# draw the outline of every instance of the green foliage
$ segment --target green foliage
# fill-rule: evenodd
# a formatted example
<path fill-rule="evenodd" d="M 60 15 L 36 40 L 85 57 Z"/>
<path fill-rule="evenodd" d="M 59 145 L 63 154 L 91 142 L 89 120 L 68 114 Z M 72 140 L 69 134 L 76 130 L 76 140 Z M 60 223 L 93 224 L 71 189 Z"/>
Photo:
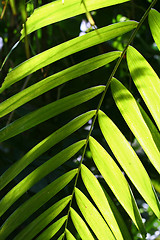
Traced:
<path fill-rule="evenodd" d="M 27 61 L 23 56 L 8 73 L 3 82 L 0 91 L 4 100 L 0 105 L 0 116 L 4 124 L 0 130 L 1 148 L 3 152 L 6 146 L 14 146 L 17 158 L 13 161 L 10 153 L 11 163 L 6 167 L 4 159 L 4 170 L 0 178 L 0 189 L 3 195 L 0 204 L 0 215 L 2 219 L 2 225 L 0 231 L 0 239 L 28 240 L 33 239 L 85 239 L 109 239 L 126 240 L 142 238 L 146 240 L 147 233 L 153 233 L 153 223 L 157 224 L 160 217 L 159 186 L 158 179 L 160 171 L 160 84 L 158 74 L 144 56 L 134 47 L 130 46 L 134 39 L 137 48 L 138 32 L 144 27 L 145 31 L 151 30 L 150 34 L 154 39 L 159 49 L 160 24 L 159 26 L 160 13 L 152 8 L 157 1 L 153 0 L 148 9 L 144 13 L 139 22 L 131 20 L 120 13 L 115 16 L 111 16 L 113 24 L 97 27 L 96 12 L 109 8 L 116 9 L 116 5 L 122 6 L 130 6 L 130 2 L 126 0 L 103 1 L 81 0 L 66 1 L 58 0 L 42 5 L 42 1 L 37 1 L 38 7 L 32 12 L 34 1 L 30 1 L 23 6 L 23 13 L 30 15 L 24 24 L 18 46 L 14 45 L 10 53 L 17 50 L 24 41 L 25 47 L 24 54 L 28 57 Z M 72 33 L 70 37 L 64 37 L 62 42 L 57 39 L 57 44 L 51 45 L 52 34 L 50 30 L 52 26 L 58 26 L 60 32 L 74 19 L 81 22 L 80 14 L 84 14 L 89 27 L 82 31 L 84 35 L 78 37 Z M 152 215 L 144 224 L 143 217 L 144 210 L 139 204 L 139 200 L 149 207 L 148 214 Z M 22 7 L 16 8 L 13 0 L 10 4 L 15 15 Z M 39 43 L 42 39 L 50 49 L 44 49 Z M 7 115 L 15 110 L 15 116 L 11 116 L 6 125 Z M 44 35 L 43 29 L 47 29 L 48 40 Z M 143 23 L 147 17 L 149 22 L 149 27 Z M 103 44 L 107 46 L 107 50 L 102 51 Z M 135 4 L 135 10 L 140 10 L 139 6 Z M 135 87 L 130 88 L 132 79 Z M 2 74 L 5 70 L 5 63 L 3 67 Z M 99 71 L 105 71 L 102 76 Z M 48 95 L 50 100 L 44 100 Z M 109 108 L 112 114 L 107 114 Z M 22 92 L 17 90 L 21 86 Z M 22 82 L 26 78 L 25 82 L 22 87 Z M 112 62 L 116 60 L 115 67 Z M 114 114 L 118 116 L 118 122 Z M 9 54 L 6 59 L 10 59 Z"/>

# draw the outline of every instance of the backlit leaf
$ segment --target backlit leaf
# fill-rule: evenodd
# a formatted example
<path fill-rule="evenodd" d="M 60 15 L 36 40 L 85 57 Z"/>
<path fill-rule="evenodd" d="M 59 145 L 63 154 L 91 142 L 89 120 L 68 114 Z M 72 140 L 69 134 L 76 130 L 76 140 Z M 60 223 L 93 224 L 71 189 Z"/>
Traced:
<path fill-rule="evenodd" d="M 118 200 L 129 215 L 136 226 L 140 231 L 144 236 L 145 234 L 145 230 L 144 226 L 142 222 L 142 219 L 138 210 L 135 200 L 133 196 L 130 188 L 123 174 L 117 165 L 111 157 L 99 143 L 92 137 L 90 137 L 89 144 L 90 142 L 90 147 L 93 159 L 96 165 L 106 182 L 109 186 L 115 195 Z"/>
<path fill-rule="evenodd" d="M 118 80 L 114 79 L 113 79 L 111 83 L 111 87 L 113 96 L 118 107 L 123 117 L 127 123 L 133 133 L 145 152 L 151 162 L 160 174 L 160 163 L 159 158 L 160 160 L 160 154 L 154 141 L 152 135 L 147 126 L 144 120 L 137 104 L 136 101 L 132 95 Z"/>
<path fill-rule="evenodd" d="M 33 57 L 19 65 L 11 71 L 8 74 L 3 83 L 1 88 L 0 89 L 0 93 L 4 91 L 7 88 L 16 82 L 17 82 L 25 77 L 30 74 L 52 63 L 72 54 L 88 48 L 109 40 L 113 38 L 121 35 L 125 33 L 130 31 L 136 27 L 138 23 L 134 21 L 125 21 L 127 22 L 122 22 L 110 25 L 106 27 L 104 27 L 95 31 L 90 32 L 80 37 L 75 38 L 69 41 L 63 43 L 50 49 L 43 52 Z"/>

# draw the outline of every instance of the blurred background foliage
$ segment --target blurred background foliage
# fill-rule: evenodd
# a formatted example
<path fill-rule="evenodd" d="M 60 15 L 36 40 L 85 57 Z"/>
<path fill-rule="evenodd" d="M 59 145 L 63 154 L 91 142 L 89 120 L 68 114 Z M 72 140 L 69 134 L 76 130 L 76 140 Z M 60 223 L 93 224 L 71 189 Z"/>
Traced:
<path fill-rule="evenodd" d="M 0 85 L 9 71 L 28 58 L 63 42 L 93 30 L 85 15 L 84 14 L 43 28 L 33 33 L 28 36 L 27 42 L 23 41 L 16 46 L 8 58 L 0 73 Z M 93 98 L 93 100 L 79 106 L 79 108 L 74 108 L 33 128 L 28 131 L 6 141 L 0 144 L 0 175 L 10 166 L 40 141 L 59 128 L 78 115 L 83 113 L 88 110 L 97 108 L 99 97 Z M 49 0 L 29 0 L 9 1 L 0 1 L 0 13 L 1 17 L 0 24 L 0 67 L 8 53 L 19 40 L 20 36 L 20 32 L 27 16 L 29 16 L 33 13 L 34 9 L 50 2 Z M 1 119 L 0 125 L 1 129 L 9 123 L 31 111 L 70 94 L 89 87 L 101 84 L 106 84 L 115 62 L 101 68 L 54 89 L 33 100 L 19 108 L 13 113 L 8 115 Z M 0 97 L 0 101 L 4 100 L 25 88 L 42 79 L 53 74 L 91 57 L 113 50 L 123 50 L 128 40 L 131 32 L 120 37 L 72 55 L 47 66 L 14 85 L 3 93 Z M 105 26 L 116 22 L 125 21 L 129 19 L 139 21 L 142 16 L 149 5 L 150 0 L 132 0 L 124 4 L 101 9 L 91 12 L 97 28 Z M 127 126 L 120 114 L 112 98 L 110 91 L 108 92 L 101 109 L 113 120 L 133 146 L 149 174 L 156 190 L 160 195 L 160 180 L 158 174 L 148 160 L 147 157 Z M 52 148 L 27 167 L 18 177 L 5 188 L 1 194 L 1 197 L 12 188 L 13 184 L 17 183 L 30 172 L 64 148 L 75 142 L 86 137 L 90 128 L 91 121 L 83 128 L 82 128 Z M 147 21 L 146 20 L 134 40 L 133 45 L 147 60 L 152 66 L 160 77 L 159 65 L 160 67 L 160 53 L 151 36 Z M 148 239 L 159 239 L 160 231 L 160 224 L 148 206 L 130 183 L 147 228 L 148 234 Z M 55 171 L 50 174 L 33 187 L 22 197 L 13 206 L 9 211 L 16 209 L 16 204 L 21 203 L 65 172 L 77 165 L 79 161 L 78 155 L 71 160 L 64 164 Z M 124 85 L 128 87 L 136 98 L 143 106 L 147 112 L 147 110 L 133 84 L 127 68 L 125 57 L 116 74 L 116 76 Z M 102 185 L 104 184 L 103 180 L 97 171 L 91 158 L 90 152 L 88 149 L 85 158 L 85 163 L 89 168 L 99 179 Z M 110 150 L 102 136 L 98 127 L 94 127 L 93 135 L 107 150 L 111 154 Z M 136 229 L 130 221 L 119 205 L 120 210 L 124 216 L 132 233 L 133 239 L 140 239 Z M 62 198 L 65 193 L 61 191 L 57 196 L 57 200 Z M 43 208 L 48 208 L 52 203 L 50 200 Z M 154 7 L 160 10 L 160 0 Z M 6 219 L 9 212 L 3 216 L 2 222 Z M 70 183 L 65 189 L 67 193 L 69 191 Z M 31 221 L 30 217 L 27 221 Z"/>

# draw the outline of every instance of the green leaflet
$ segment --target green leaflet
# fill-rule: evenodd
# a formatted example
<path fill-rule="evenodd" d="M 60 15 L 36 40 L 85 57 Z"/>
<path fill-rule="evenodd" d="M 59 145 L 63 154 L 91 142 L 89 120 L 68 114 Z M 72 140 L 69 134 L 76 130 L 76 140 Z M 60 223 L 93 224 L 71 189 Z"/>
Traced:
<path fill-rule="evenodd" d="M 69 1 L 65 0 L 63 5 L 61 0 L 57 0 L 59 1 L 52 2 L 43 6 L 39 8 L 35 9 L 34 13 L 29 17 L 26 23 L 27 33 L 28 34 L 38 29 L 53 23 L 61 21 L 65 19 L 73 17 L 77 15 L 79 15 L 86 12 L 85 6 L 86 6 L 87 10 L 87 11 L 91 11 L 97 9 L 106 7 L 122 3 L 129 1 L 130 0 L 111 0 L 113 1 L 107 0 L 96 1 L 90 0 L 85 0 L 85 5 L 81 2 L 83 1 L 75 0 Z M 21 34 L 22 34 L 21 39 L 25 37 L 25 33 L 23 28 Z"/>
<path fill-rule="evenodd" d="M 67 240 L 76 240 L 73 235 L 72 235 L 68 229 L 66 229 L 65 232 L 66 232 L 66 236 Z"/>
<path fill-rule="evenodd" d="M 4 128 L 0 130 L 0 142 L 10 138 L 19 134 L 20 133 L 25 131 L 57 115 L 74 107 L 91 99 L 99 94 L 103 91 L 105 87 L 103 86 L 96 86 L 98 87 L 94 87 L 84 90 L 61 99 L 49 104 L 22 117 Z"/>
<path fill-rule="evenodd" d="M 1 240 L 5 240 L 8 235 L 13 231 L 30 216 L 38 209 L 49 200 L 62 189 L 73 179 L 77 172 L 77 168 L 73 170 L 68 172 L 60 177 L 43 189 L 28 200 L 15 210 L 5 222 L 2 227 L 0 231 Z"/>
<path fill-rule="evenodd" d="M 88 48 L 109 40 L 113 38 L 121 35 L 129 31 L 130 31 L 136 27 L 138 23 L 134 21 L 125 21 L 127 22 L 122 22 L 110 25 L 106 27 L 88 33 L 80 37 L 75 38 L 69 41 L 63 43 L 50 49 L 39 54 L 33 57 L 19 65 L 10 72 L 8 74 L 3 83 L 1 88 L 0 89 L 0 93 L 13 84 L 17 82 L 25 77 L 30 74 L 56 61 L 72 54 Z"/>
<path fill-rule="evenodd" d="M 0 190 L 2 189 L 12 180 L 26 167 L 37 158 L 42 154 L 59 142 L 77 130 L 90 120 L 93 116 L 94 116 L 95 112 L 94 110 L 85 113 L 79 116 L 68 123 L 50 135 L 35 146 L 19 160 L 1 175 L 0 180 Z"/>
<path fill-rule="evenodd" d="M 156 44 L 157 44 L 157 46 L 159 49 L 160 51 L 160 37 L 159 39 L 160 33 L 160 14 L 157 10 L 153 9 L 151 9 L 148 16 L 148 20 L 151 32 Z"/>
<path fill-rule="evenodd" d="M 40 236 L 35 239 L 39 240 L 45 240 L 43 239 L 48 240 L 50 240 L 59 230 L 65 222 L 67 218 L 67 216 L 65 216 L 61 218 L 50 226 L 44 231 L 40 234 Z"/>
<path fill-rule="evenodd" d="M 111 52 L 97 56 L 75 65 L 69 68 L 55 74 L 33 85 L 11 97 L 2 103 L 0 105 L 0 117 L 4 116 L 5 115 L 19 107 L 29 101 L 54 88 L 62 84 L 75 78 L 83 75 L 105 65 L 119 57 L 120 57 L 121 53 L 120 51 L 114 51 L 116 52 Z"/>
<path fill-rule="evenodd" d="M 18 234 L 16 236 L 14 239 L 15 240 L 22 240 L 20 239 L 27 240 L 31 240 L 41 231 L 61 212 L 64 209 L 71 199 L 71 196 L 68 196 L 64 198 L 56 203 L 44 212 L 33 221 L 29 224 Z"/>
<path fill-rule="evenodd" d="M 160 131 L 160 80 L 155 72 L 149 64 L 145 59 L 137 50 L 130 46 L 129 45 L 127 52 L 127 61 L 129 69 L 130 72 L 134 82 L 143 99 L 151 113 Z"/>
<path fill-rule="evenodd" d="M 106 182 L 109 186 L 115 195 L 118 200 L 129 215 L 136 226 L 140 231 L 143 236 L 145 235 L 145 229 L 137 206 L 129 186 L 123 174 L 117 165 L 114 161 L 101 145 L 92 137 L 90 137 L 89 142 L 90 148 L 92 155 L 94 161 L 96 165 Z"/>
<path fill-rule="evenodd" d="M 83 220 L 73 208 L 71 208 L 70 211 L 71 217 L 74 225 L 82 240 L 94 240 L 94 239 L 90 231 L 87 226 Z"/>
<path fill-rule="evenodd" d="M 131 130 L 140 144 L 147 155 L 149 159 L 158 172 L 160 173 L 160 163 L 159 158 L 160 160 L 160 154 L 154 141 L 152 135 L 147 126 L 144 120 L 137 104 L 136 101 L 132 95 L 118 80 L 114 79 L 113 79 L 111 83 L 111 87 L 113 96 L 116 103 L 121 113 L 128 125 Z"/>
<path fill-rule="evenodd" d="M 65 233 L 61 234 L 59 238 L 56 240 L 63 240 L 64 238 L 64 234 Z"/>
<path fill-rule="evenodd" d="M 122 217 L 119 223 L 115 217 L 115 215 L 111 206 L 110 203 L 111 200 L 106 197 L 98 181 L 88 168 L 83 165 L 82 164 L 81 171 L 82 179 L 87 189 L 95 203 L 99 209 L 104 218 L 112 231 L 114 235 L 117 240 L 125 240 L 123 239 L 131 240 L 131 237 L 124 223 Z M 115 211 L 118 212 L 118 211 L 115 206 Z"/>
<path fill-rule="evenodd" d="M 59 153 L 53 157 L 37 168 L 32 172 L 28 175 L 20 182 L 6 194 L 0 202 L 0 216 L 2 216 L 7 209 L 19 198 L 28 190 L 35 184 L 48 174 L 53 171 L 64 163 L 77 153 L 84 145 L 86 141 L 84 140 L 83 140 L 73 144 Z"/>
<path fill-rule="evenodd" d="M 115 240 L 115 239 L 111 231 L 106 223 L 100 214 L 92 204 L 87 198 L 79 189 L 75 188 L 75 195 L 78 206 L 84 217 L 86 221 L 93 231 L 99 240 L 105 240 L 103 239 L 113 240 L 111 239 Z"/>
<path fill-rule="evenodd" d="M 145 121 L 152 135 L 154 141 L 159 151 L 160 151 L 160 134 L 158 130 L 149 117 L 140 104 L 138 102 L 138 106 Z"/>
<path fill-rule="evenodd" d="M 132 182 L 148 204 L 152 209 L 159 219 L 160 217 L 160 205 L 158 201 L 158 199 L 153 190 L 152 186 L 151 181 L 145 169 L 141 163 L 137 155 L 132 148 L 129 143 L 123 135 L 116 126 L 110 119 L 110 118 L 101 111 L 98 113 L 98 117 L 100 128 L 107 142 L 116 158 Z M 127 107 L 126 110 L 127 112 Z"/>

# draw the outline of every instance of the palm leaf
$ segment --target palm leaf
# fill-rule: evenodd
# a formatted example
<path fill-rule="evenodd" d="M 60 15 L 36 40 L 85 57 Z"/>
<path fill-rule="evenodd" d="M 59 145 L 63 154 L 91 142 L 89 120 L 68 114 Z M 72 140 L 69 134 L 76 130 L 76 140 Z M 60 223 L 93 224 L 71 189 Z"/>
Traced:
<path fill-rule="evenodd" d="M 110 197 L 105 195 L 98 181 L 94 175 L 90 172 L 90 170 L 83 165 L 82 165 L 81 169 L 81 173 L 83 181 L 87 189 L 100 211 L 106 221 L 114 234 L 116 239 L 131 239 L 131 237 L 123 220 L 120 216 Z M 119 215 L 119 218 L 116 216 Z"/>
<path fill-rule="evenodd" d="M 84 7 L 83 1 L 81 2 L 77 0 L 73 0 L 72 2 L 65 1 L 63 5 L 61 0 L 54 2 L 45 5 L 35 10 L 33 14 L 28 19 L 26 25 L 27 30 L 27 34 L 29 34 L 34 31 L 38 29 L 53 23 L 81 14 L 86 12 L 85 6 L 86 6 L 87 10 L 90 11 L 101 8 L 107 7 L 113 5 L 118 4 L 129 1 L 130 0 L 113 0 L 112 2 L 108 0 L 104 0 L 96 2 L 94 2 L 90 0 L 85 0 L 85 5 Z M 22 33 L 21 40 L 25 35 L 24 28 L 21 33 Z"/>
<path fill-rule="evenodd" d="M 152 163 L 159 173 L 160 173 L 160 164 L 159 160 L 160 158 L 160 154 L 152 137 L 152 135 L 149 130 L 144 120 L 137 104 L 136 101 L 132 95 L 118 80 L 114 79 L 113 80 L 111 84 L 113 96 L 118 107 L 125 120 L 129 126 L 135 136 L 141 145 L 143 149 Z"/>
<path fill-rule="evenodd" d="M 1 229 L 1 240 L 6 239 L 6 237 L 30 216 L 45 203 L 49 200 L 55 195 L 69 183 L 77 173 L 77 169 L 76 169 L 69 172 L 68 172 L 59 178 L 54 181 L 46 187 L 36 194 L 31 198 L 23 204 L 8 218 L 4 224 Z M 17 219 L 17 221 L 14 221 L 14 219 Z"/>
<path fill-rule="evenodd" d="M 64 209 L 71 199 L 71 196 L 69 196 L 62 199 L 56 203 L 40 215 L 18 234 L 17 235 L 15 238 L 15 239 L 20 240 L 20 239 L 29 240 L 33 239 L 33 237 L 34 237 L 46 227 L 58 214 L 60 214 L 63 209 Z"/>
<path fill-rule="evenodd" d="M 91 99 L 99 94 L 103 91 L 105 87 L 103 86 L 96 86 L 98 87 L 93 87 L 77 93 L 71 95 L 57 101 L 49 104 L 22 117 L 0 130 L 0 140 L 3 141 L 10 138 L 35 126 L 53 117 L 57 116 L 57 115 L 74 107 Z"/>
<path fill-rule="evenodd" d="M 159 204 L 157 196 L 155 196 L 152 185 L 150 179 L 141 162 L 127 140 L 124 137 L 119 130 L 114 124 L 103 112 L 99 112 L 99 122 L 101 130 L 107 142 L 114 154 L 116 158 L 119 162 L 128 176 L 144 198 L 148 204 L 153 210 L 159 219 L 160 215 L 160 204 Z"/>
<path fill-rule="evenodd" d="M 104 178 L 106 182 L 112 190 L 115 195 L 124 208 L 131 218 L 132 220 L 140 231 L 141 231 L 142 235 L 145 235 L 145 229 L 142 222 L 138 208 L 134 199 L 130 188 L 122 173 L 114 161 L 111 157 L 104 149 L 95 139 L 91 137 L 90 140 L 90 147 L 94 162 Z"/>
<path fill-rule="evenodd" d="M 97 237 L 99 239 L 103 239 L 107 238 L 110 239 L 114 239 L 114 237 L 111 231 L 108 226 L 105 222 L 102 217 L 96 209 L 83 193 L 78 189 L 76 187 L 75 191 L 75 195 L 77 203 L 84 217 L 93 231 Z"/>
<path fill-rule="evenodd" d="M 159 110 L 160 102 L 160 94 L 159 96 L 160 88 L 160 80 L 155 72 L 139 52 L 132 47 L 130 46 L 127 51 L 127 61 L 130 72 L 134 82 L 140 93 L 143 99 L 151 113 L 159 129 L 160 129 L 160 114 Z"/>
<path fill-rule="evenodd" d="M 130 31 L 136 27 L 138 23 L 134 21 L 126 21 L 128 22 L 124 22 L 113 24 L 108 26 L 91 32 L 83 36 L 75 38 L 67 42 L 65 42 L 48 50 L 41 53 L 29 59 L 21 64 L 15 68 L 10 72 L 8 74 L 5 80 L 0 89 L 0 93 L 13 84 L 19 81 L 28 75 L 52 63 L 72 54 L 88 48 L 109 40 Z M 92 39 L 92 41 L 89 40 Z"/>
<path fill-rule="evenodd" d="M 120 167 L 124 169 L 125 173 L 150 207 L 156 216 L 160 219 L 160 207 L 157 195 L 152 185 L 151 180 L 140 160 L 123 134 L 106 114 L 100 110 L 103 101 L 110 83 L 113 97 L 122 115 L 151 162 L 157 171 L 160 172 L 159 133 L 157 129 L 160 125 L 159 120 L 160 91 L 159 86 L 159 77 L 141 54 L 130 45 L 138 30 L 149 13 L 149 23 L 152 34 L 159 48 L 159 13 L 155 10 L 150 10 L 157 1 L 154 0 L 139 22 L 133 21 L 120 22 L 94 30 L 84 35 L 62 43 L 36 55 L 20 64 L 8 73 L 0 89 L 1 93 L 8 88 L 12 89 L 12 85 L 40 69 L 61 59 L 117 37 L 135 29 L 123 52 L 115 51 L 100 55 L 81 62 L 48 77 L 34 84 L 20 92 L 10 97 L 0 104 L 0 117 L 5 117 L 7 114 L 50 90 L 70 81 L 75 78 L 80 77 L 109 63 L 118 58 L 115 66 L 106 85 L 101 86 L 99 82 L 95 87 L 90 87 L 67 96 L 42 107 L 19 118 L 0 130 L 0 142 L 5 141 L 46 121 L 66 111 L 69 116 L 72 108 L 92 99 L 100 93 L 101 97 L 96 109 L 80 115 L 58 129 L 35 146 L 3 173 L 0 179 L 0 189 L 2 190 L 24 170 L 30 164 L 58 143 L 65 140 L 69 143 L 52 157 L 23 178 L 17 185 L 11 186 L 8 192 L 3 197 L 0 203 L 1 216 L 4 222 L 0 230 L 0 239 L 7 239 L 13 234 L 13 239 L 17 240 L 24 239 L 48 239 L 55 238 L 59 240 L 65 239 L 74 240 L 78 235 L 83 239 L 109 239 L 126 240 L 133 239 L 125 220 L 121 215 L 116 204 L 120 203 L 124 210 L 129 216 L 145 240 L 146 230 L 131 188 Z M 97 1 L 87 0 L 77 1 L 57 0 L 36 9 L 32 15 L 26 20 L 26 33 L 24 27 L 21 32 L 21 41 L 28 34 L 51 24 L 85 13 L 89 21 L 93 21 L 90 11 L 126 2 L 128 0 L 105 0 Z M 155 121 L 156 125 L 142 107 L 137 102 L 135 98 L 114 76 L 126 52 L 128 68 L 138 91 Z M 20 205 L 17 200 L 27 191 L 51 172 L 55 173 L 59 167 L 65 166 L 66 162 L 79 152 L 80 160 L 63 172 L 59 177 L 54 176 L 54 180 L 45 186 L 39 191 Z M 88 150 L 91 154 L 94 162 L 104 181 L 104 187 L 91 171 L 82 163 Z M 92 137 L 92 130 L 96 127 L 95 123 L 97 116 L 101 131 L 114 156 L 101 146 L 99 142 Z M 71 143 L 67 137 L 78 130 L 93 118 L 89 131 L 79 140 Z M 114 199 L 107 191 L 106 183 L 113 193 Z M 52 203 L 48 208 L 42 209 L 47 203 Z M 12 210 L 16 204 L 16 211 Z M 89 151 L 86 147 L 89 142 Z M 113 159 L 115 157 L 118 163 Z M 22 223 L 24 227 L 21 230 Z"/>
<path fill-rule="evenodd" d="M 8 183 L 12 180 L 26 167 L 37 158 L 42 154 L 52 147 L 65 138 L 71 134 L 82 126 L 94 116 L 95 112 L 96 111 L 90 111 L 78 117 L 65 125 L 43 140 L 34 147 L 26 154 L 14 164 L 1 176 L 0 181 L 0 189 L 4 188 Z"/>
<path fill-rule="evenodd" d="M 81 237 L 82 239 L 82 240 L 87 238 L 87 239 L 91 240 L 95 240 L 94 239 L 88 228 L 85 223 L 75 210 L 71 208 L 70 211 L 72 220 L 77 230 L 77 231 Z"/>
<path fill-rule="evenodd" d="M 160 14 L 157 10 L 153 9 L 152 8 L 149 14 L 149 19 L 148 17 L 149 24 L 152 34 L 153 37 L 160 51 L 160 42 L 159 38 L 160 30 Z"/>

